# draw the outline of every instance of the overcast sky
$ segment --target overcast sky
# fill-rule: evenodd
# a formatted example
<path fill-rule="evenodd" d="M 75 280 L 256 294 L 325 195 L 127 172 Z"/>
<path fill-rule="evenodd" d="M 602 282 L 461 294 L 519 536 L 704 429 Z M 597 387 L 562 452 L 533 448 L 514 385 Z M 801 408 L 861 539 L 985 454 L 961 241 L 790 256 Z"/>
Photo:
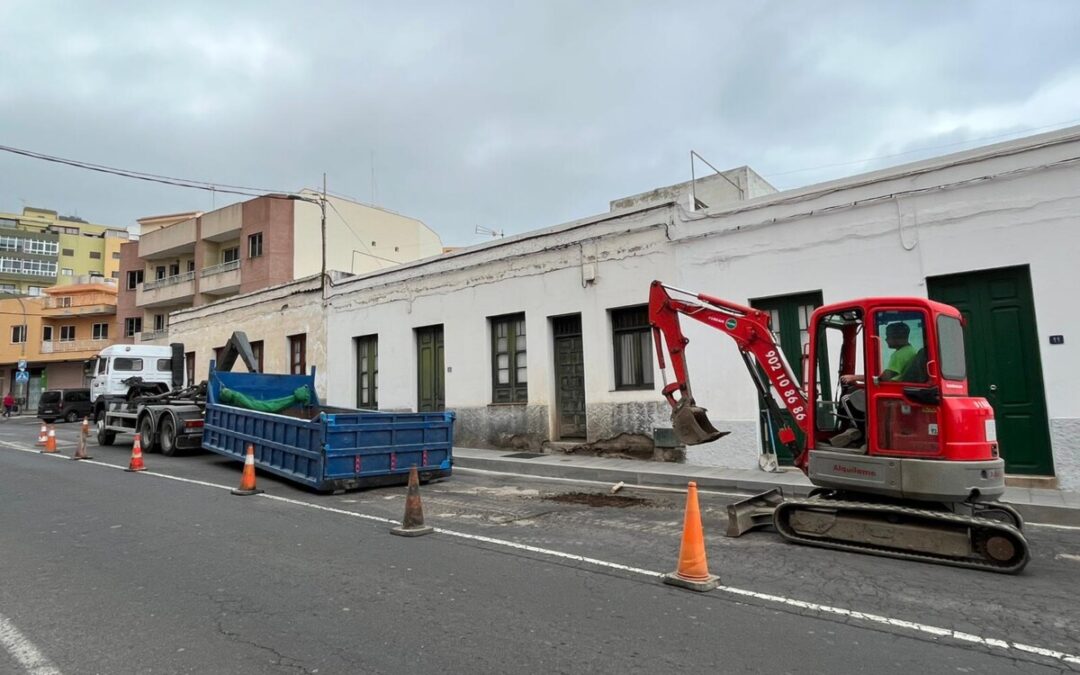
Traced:
<path fill-rule="evenodd" d="M 287 2 L 189 1 L 181 3 L 0 0 L 0 145 L 171 176 L 289 191 L 318 184 L 326 171 L 330 190 L 423 219 L 450 245 L 477 243 L 476 225 L 517 233 L 607 211 L 609 200 L 688 179 L 691 148 L 722 169 L 748 164 L 782 190 L 1080 122 L 1080 1 L 1052 1 L 678 2 Z M 220 207 L 236 198 L 112 177 L 0 153 L 0 211 L 20 212 L 24 204 L 50 208 L 100 223 L 129 226 L 140 216 Z"/>

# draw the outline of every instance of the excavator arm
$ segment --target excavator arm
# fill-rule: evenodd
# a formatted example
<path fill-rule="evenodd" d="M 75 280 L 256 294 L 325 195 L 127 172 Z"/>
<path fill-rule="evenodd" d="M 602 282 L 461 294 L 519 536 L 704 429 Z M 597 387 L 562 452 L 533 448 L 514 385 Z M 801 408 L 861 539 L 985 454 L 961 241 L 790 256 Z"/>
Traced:
<path fill-rule="evenodd" d="M 700 293 L 682 290 L 654 280 L 650 291 L 649 314 L 657 356 L 664 384 L 662 393 L 672 408 L 673 429 L 682 442 L 689 444 L 710 442 L 727 434 L 715 429 L 706 416 L 706 409 L 696 406 L 691 389 L 685 356 L 685 348 L 689 341 L 682 332 L 679 314 L 685 315 L 725 333 L 734 339 L 751 376 L 770 411 L 772 420 L 780 420 L 779 409 L 770 389 L 776 392 L 805 438 L 812 438 L 808 425 L 807 398 L 769 328 L 770 316 L 765 312 Z M 804 468 L 807 459 L 805 446 L 799 447 L 794 430 L 785 426 L 778 430 L 778 440 L 791 450 L 797 467 Z M 665 351 L 670 358 L 674 380 L 668 384 Z M 693 297 L 695 301 L 673 298 L 671 293 Z"/>

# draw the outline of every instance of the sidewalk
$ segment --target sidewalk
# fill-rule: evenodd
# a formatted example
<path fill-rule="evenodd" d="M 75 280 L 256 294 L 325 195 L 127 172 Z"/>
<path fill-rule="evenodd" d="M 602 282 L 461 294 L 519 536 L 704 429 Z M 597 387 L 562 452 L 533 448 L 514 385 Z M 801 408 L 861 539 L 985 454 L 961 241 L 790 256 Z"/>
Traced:
<path fill-rule="evenodd" d="M 454 466 L 500 472 L 616 483 L 621 481 L 629 485 L 672 487 L 684 488 L 689 481 L 695 481 L 700 489 L 755 494 L 779 486 L 787 496 L 805 496 L 813 487 L 807 478 L 799 471 L 771 473 L 753 469 L 731 469 L 691 465 L 558 454 L 542 454 L 454 447 Z M 1002 500 L 1016 507 L 1028 521 L 1064 525 L 1080 526 L 1080 493 L 1059 490 L 1009 487 Z"/>

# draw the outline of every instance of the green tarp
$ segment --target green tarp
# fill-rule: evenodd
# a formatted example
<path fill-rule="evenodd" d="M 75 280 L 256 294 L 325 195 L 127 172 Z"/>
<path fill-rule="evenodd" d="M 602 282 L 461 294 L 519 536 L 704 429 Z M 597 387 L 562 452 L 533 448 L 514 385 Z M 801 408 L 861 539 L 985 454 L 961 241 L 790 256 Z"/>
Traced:
<path fill-rule="evenodd" d="M 297 404 L 306 405 L 311 402 L 311 392 L 306 385 L 298 388 L 289 396 L 266 400 L 260 400 L 221 386 L 220 395 L 220 401 L 225 404 L 262 412 L 275 413 Z"/>

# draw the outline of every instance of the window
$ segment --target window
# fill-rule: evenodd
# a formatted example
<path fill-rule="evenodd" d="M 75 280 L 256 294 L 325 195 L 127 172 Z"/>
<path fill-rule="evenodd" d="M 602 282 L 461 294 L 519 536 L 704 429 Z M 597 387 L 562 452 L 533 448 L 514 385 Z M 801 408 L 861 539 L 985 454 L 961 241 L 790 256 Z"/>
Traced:
<path fill-rule="evenodd" d="M 68 342 L 76 340 L 76 326 L 72 325 L 60 326 L 60 342 Z"/>
<path fill-rule="evenodd" d="M 492 329 L 493 377 L 493 395 L 492 399 L 494 403 L 523 403 L 528 401 L 527 384 L 526 339 L 526 327 L 524 314 L 490 318 Z"/>
<path fill-rule="evenodd" d="M 53 327 L 47 325 L 42 327 L 42 340 L 45 342 L 51 342 L 53 339 Z"/>
<path fill-rule="evenodd" d="M 29 296 L 36 297 L 41 296 L 44 287 L 38 286 L 29 286 L 27 290 Z"/>
<path fill-rule="evenodd" d="M 641 306 L 612 310 L 611 315 L 614 344 L 615 386 L 616 390 L 633 389 L 651 389 L 653 385 L 652 344 L 651 329 L 648 322 L 648 309 L 646 305 Z"/>
<path fill-rule="evenodd" d="M 142 317 L 130 317 L 125 319 L 125 326 L 124 333 L 125 337 L 132 337 L 142 332 Z"/>
<path fill-rule="evenodd" d="M 116 357 L 113 361 L 113 370 L 117 372 L 133 372 L 142 371 L 143 367 L 143 362 L 141 358 Z"/>
<path fill-rule="evenodd" d="M 15 284 L 0 284 L 0 293 L 8 293 L 12 294 L 16 293 L 16 288 Z M 38 288 L 40 292 L 40 287 L 33 287 Z"/>
<path fill-rule="evenodd" d="M 90 252 L 89 253 L 89 258 L 92 259 L 100 259 L 103 257 L 102 256 L 101 252 L 96 251 L 92 251 Z"/>
<path fill-rule="evenodd" d="M 902 311 L 882 311 L 875 313 L 874 317 L 876 342 L 879 346 L 878 378 L 882 381 L 889 381 L 919 383 L 929 380 L 925 334 L 925 316 L 922 311 L 912 310 Z"/>
<path fill-rule="evenodd" d="M 156 359 L 156 368 L 158 372 L 171 372 L 172 368 L 172 360 L 168 358 Z"/>
<path fill-rule="evenodd" d="M 178 276 L 180 273 L 180 265 L 178 261 L 177 263 L 173 263 L 169 265 L 169 276 Z"/>
<path fill-rule="evenodd" d="M 94 323 L 92 333 L 94 340 L 104 340 L 108 339 L 109 325 L 108 323 Z"/>
<path fill-rule="evenodd" d="M 192 273 L 195 269 L 195 262 L 194 260 L 191 260 L 187 261 L 187 271 Z"/>
<path fill-rule="evenodd" d="M 248 236 L 248 246 L 249 252 L 247 257 L 251 258 L 261 257 L 263 250 L 263 236 L 261 232 L 253 234 Z"/>
<path fill-rule="evenodd" d="M 155 269 L 155 279 L 160 280 L 166 278 L 166 266 L 157 266 Z"/>
<path fill-rule="evenodd" d="M 72 305 L 72 298 L 69 296 L 64 296 L 56 298 L 56 303 L 57 307 L 62 308 L 70 308 Z"/>
<path fill-rule="evenodd" d="M 306 334 L 300 334 L 296 335 L 288 336 L 289 349 L 290 371 L 291 374 L 303 375 L 306 371 Z"/>
<path fill-rule="evenodd" d="M 264 343 L 261 341 L 254 341 L 250 343 L 251 349 L 257 365 L 256 372 L 263 372 L 264 370 L 263 358 L 264 350 Z"/>
<path fill-rule="evenodd" d="M 112 271 L 110 275 L 112 279 L 119 279 L 120 275 L 119 271 Z"/>
<path fill-rule="evenodd" d="M 160 331 L 164 330 L 167 326 L 166 315 L 162 314 L 154 314 L 154 331 Z"/>
<path fill-rule="evenodd" d="M 22 325 L 17 325 L 12 327 L 11 340 L 12 344 L 26 343 L 26 326 Z"/>
<path fill-rule="evenodd" d="M 16 220 L 5 218 L 0 218 L 0 227 L 5 228 L 16 228 L 18 224 Z"/>
<path fill-rule="evenodd" d="M 27 253 L 42 255 L 56 255 L 59 250 L 59 242 L 28 239 L 22 239 L 21 242 L 23 251 Z"/>
<path fill-rule="evenodd" d="M 62 255 L 65 256 L 72 256 L 76 255 L 74 249 L 73 249 L 66 248 L 62 249 Z"/>
<path fill-rule="evenodd" d="M 4 273 L 44 277 L 56 277 L 57 266 L 56 261 L 28 260 L 0 257 L 0 272 Z"/>
<path fill-rule="evenodd" d="M 61 274 L 67 276 L 73 276 L 74 273 L 72 268 L 64 268 L 61 270 Z"/>
<path fill-rule="evenodd" d="M 363 409 L 378 409 L 378 335 L 369 335 L 355 338 L 357 357 L 357 407 Z"/>
<path fill-rule="evenodd" d="M 239 247 L 230 247 L 232 248 L 223 249 L 221 253 L 222 259 L 222 264 L 239 261 Z"/>
<path fill-rule="evenodd" d="M 138 284 L 143 283 L 144 275 L 144 270 L 138 270 L 127 271 L 127 284 L 126 286 L 128 290 L 136 290 Z"/>
<path fill-rule="evenodd" d="M 946 379 L 953 380 L 962 380 L 966 378 L 966 362 L 963 329 L 960 319 L 950 316 L 940 315 L 937 320 L 938 337 L 941 366 L 941 376 Z"/>
<path fill-rule="evenodd" d="M 187 386 L 191 386 L 195 381 L 195 352 L 187 352 L 185 355 L 185 366 L 187 382 Z"/>
<path fill-rule="evenodd" d="M 111 254 L 113 260 L 118 260 L 122 257 L 119 251 L 116 251 Z"/>
<path fill-rule="evenodd" d="M 108 358 L 100 358 L 97 362 L 97 370 L 98 374 L 106 374 L 108 371 Z"/>

